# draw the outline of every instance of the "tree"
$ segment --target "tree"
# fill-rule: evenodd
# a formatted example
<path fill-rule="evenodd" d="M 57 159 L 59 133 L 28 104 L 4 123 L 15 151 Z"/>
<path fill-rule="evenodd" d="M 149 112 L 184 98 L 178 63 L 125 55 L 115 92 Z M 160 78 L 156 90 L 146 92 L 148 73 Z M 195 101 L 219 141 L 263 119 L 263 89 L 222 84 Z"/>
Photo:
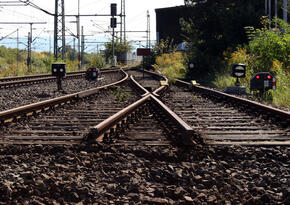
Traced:
<path fill-rule="evenodd" d="M 264 13 L 264 2 L 260 1 L 244 0 L 245 1 L 227 0 L 206 0 L 208 1 L 192 6 L 193 10 L 190 22 L 182 19 L 180 21 L 183 31 L 187 32 L 188 46 L 189 44 L 188 55 L 189 59 L 194 62 L 195 65 L 194 70 L 189 70 L 189 77 L 196 78 L 202 76 L 214 76 L 214 72 L 222 68 L 223 52 L 228 49 L 233 49 L 240 45 L 244 44 L 248 42 L 247 36 L 244 31 L 244 27 L 251 25 L 257 27 L 261 27 L 260 18 Z"/>
<path fill-rule="evenodd" d="M 283 64 L 285 68 L 289 68 L 290 64 L 289 60 L 290 48 L 290 27 L 287 23 L 280 19 L 274 19 L 272 22 L 273 29 L 269 29 L 270 22 L 266 19 L 262 21 L 264 27 L 259 29 L 252 29 L 251 28 L 252 32 L 248 32 L 248 35 L 251 39 L 249 43 L 249 50 L 251 54 L 255 59 L 252 64 L 255 64 L 253 72 L 264 71 L 270 71 L 273 66 L 273 61 L 277 60 Z M 276 26 L 276 28 L 273 27 Z"/>
<path fill-rule="evenodd" d="M 120 55 L 122 53 L 130 52 L 132 49 L 132 45 L 131 47 L 130 42 L 126 41 L 127 42 L 121 42 L 121 39 L 117 38 L 114 43 L 114 47 L 115 55 Z M 112 41 L 105 43 L 105 56 L 106 60 L 107 60 L 113 57 L 112 50 Z"/>

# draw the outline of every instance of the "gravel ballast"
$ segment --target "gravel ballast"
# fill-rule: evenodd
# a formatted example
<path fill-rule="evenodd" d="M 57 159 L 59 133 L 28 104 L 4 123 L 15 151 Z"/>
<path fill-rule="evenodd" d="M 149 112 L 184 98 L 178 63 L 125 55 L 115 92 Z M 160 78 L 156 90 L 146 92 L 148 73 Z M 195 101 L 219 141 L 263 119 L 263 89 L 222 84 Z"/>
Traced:
<path fill-rule="evenodd" d="M 166 147 L 150 147 L 138 146 L 134 147 L 101 145 L 94 147 L 89 147 L 82 145 L 75 146 L 29 145 L 0 145 L 0 198 L 1 204 L 13 203 L 30 204 L 61 204 L 65 203 L 74 204 L 108 204 L 112 203 L 123 204 L 290 204 L 290 180 L 289 165 L 290 147 L 231 147 L 221 146 L 217 147 L 205 146 L 199 146 L 188 148 Z"/>
<path fill-rule="evenodd" d="M 113 72 L 115 73 L 110 73 L 102 74 L 102 78 L 95 81 L 88 81 L 84 77 L 77 79 L 67 79 L 63 80 L 62 86 L 64 91 L 58 91 L 56 82 L 52 82 L 46 83 L 23 86 L 16 88 L 0 89 L 0 111 L 2 111 L 14 108 L 21 106 L 30 104 L 70 94 L 98 87 L 111 83 L 115 82 L 121 79 L 123 75 L 120 73 Z"/>

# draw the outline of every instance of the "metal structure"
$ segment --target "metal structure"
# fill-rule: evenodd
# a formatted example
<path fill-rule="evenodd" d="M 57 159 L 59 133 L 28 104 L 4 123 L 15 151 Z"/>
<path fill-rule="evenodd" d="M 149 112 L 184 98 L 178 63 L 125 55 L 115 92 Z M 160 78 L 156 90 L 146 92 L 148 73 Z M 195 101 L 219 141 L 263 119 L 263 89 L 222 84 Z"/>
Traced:
<path fill-rule="evenodd" d="M 27 62 L 28 71 L 30 72 L 32 68 L 31 67 L 32 50 L 31 47 L 32 47 L 31 45 L 33 41 L 32 38 L 33 24 L 46 24 L 46 22 L 0 22 L 0 24 L 29 24 L 30 26 L 30 32 L 28 33 L 27 50 L 28 51 Z M 19 42 L 18 41 L 18 36 L 17 39 L 17 53 L 18 51 L 18 46 Z M 18 29 L 16 31 L 17 33 L 17 37 L 18 35 Z M 19 54 L 16 55 L 19 56 Z"/>
<path fill-rule="evenodd" d="M 146 47 L 149 48 L 151 47 L 151 43 L 150 34 L 151 30 L 150 32 L 150 15 L 148 9 L 147 12 L 147 43 Z"/>
<path fill-rule="evenodd" d="M 125 43 L 126 41 L 126 12 L 125 8 L 126 10 L 125 0 L 121 0 L 121 7 L 120 22 L 120 36 L 121 42 L 123 39 Z"/>
<path fill-rule="evenodd" d="M 287 13 L 288 11 L 287 0 L 284 0 L 283 5 L 283 18 L 286 23 L 287 23 L 287 18 L 288 20 Z"/>
<path fill-rule="evenodd" d="M 65 59 L 65 17 L 64 0 L 55 0 L 55 7 L 54 26 L 54 55 L 56 59 L 61 58 L 61 59 Z"/>

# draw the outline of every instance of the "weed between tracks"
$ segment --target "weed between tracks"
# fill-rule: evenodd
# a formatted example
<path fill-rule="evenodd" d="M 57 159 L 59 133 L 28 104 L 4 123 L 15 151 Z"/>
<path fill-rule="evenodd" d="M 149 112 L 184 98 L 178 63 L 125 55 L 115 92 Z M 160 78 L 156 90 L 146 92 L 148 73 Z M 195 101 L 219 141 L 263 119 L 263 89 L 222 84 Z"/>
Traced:
<path fill-rule="evenodd" d="M 131 98 L 131 95 L 121 88 L 119 87 L 113 87 L 110 91 L 110 92 L 119 102 L 123 102 L 127 100 L 130 96 Z"/>

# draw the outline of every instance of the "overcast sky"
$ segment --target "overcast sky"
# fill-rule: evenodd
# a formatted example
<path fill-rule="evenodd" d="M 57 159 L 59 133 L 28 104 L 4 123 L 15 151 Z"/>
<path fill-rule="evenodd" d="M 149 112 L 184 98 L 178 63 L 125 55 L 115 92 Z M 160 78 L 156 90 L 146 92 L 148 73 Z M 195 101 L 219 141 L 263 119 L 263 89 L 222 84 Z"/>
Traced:
<path fill-rule="evenodd" d="M 44 49 L 48 50 L 49 44 L 48 36 L 53 36 L 53 26 L 54 18 L 36 9 L 29 6 L 2 6 L 4 1 L 0 1 L 0 12 L 1 18 L 0 22 L 47 22 L 47 25 L 34 25 L 33 36 L 34 38 L 38 36 L 41 38 L 35 40 L 34 47 L 38 49 Z M 126 0 L 126 30 L 146 30 L 147 26 L 147 11 L 149 9 L 151 21 L 151 39 L 156 40 L 156 18 L 155 9 L 160 8 L 184 5 L 184 0 Z M 110 19 L 110 17 L 81 17 L 81 25 L 84 26 L 84 31 L 85 35 L 89 35 L 85 38 L 91 38 L 97 41 L 103 41 L 104 37 L 108 39 L 111 35 L 102 33 L 104 30 L 108 30 Z M 110 14 L 110 3 L 117 3 L 117 9 L 120 14 L 120 8 L 121 0 L 80 0 L 80 14 Z M 19 36 L 22 37 L 26 36 L 29 31 L 29 25 L 6 25 L 0 24 L 0 38 L 14 31 L 19 27 Z M 54 14 L 54 8 L 55 0 L 29 0 L 38 6 Z M 78 0 L 65 0 L 65 14 L 77 14 Z M 76 34 L 76 24 L 72 22 L 75 21 L 75 17 L 66 17 L 66 26 L 72 33 Z M 145 40 L 146 33 L 128 33 L 127 36 L 129 40 Z M 16 37 L 16 32 L 10 36 L 12 37 Z M 6 41 L 0 41 L 1 46 Z M 68 42 L 66 43 L 70 44 L 73 42 Z"/>

